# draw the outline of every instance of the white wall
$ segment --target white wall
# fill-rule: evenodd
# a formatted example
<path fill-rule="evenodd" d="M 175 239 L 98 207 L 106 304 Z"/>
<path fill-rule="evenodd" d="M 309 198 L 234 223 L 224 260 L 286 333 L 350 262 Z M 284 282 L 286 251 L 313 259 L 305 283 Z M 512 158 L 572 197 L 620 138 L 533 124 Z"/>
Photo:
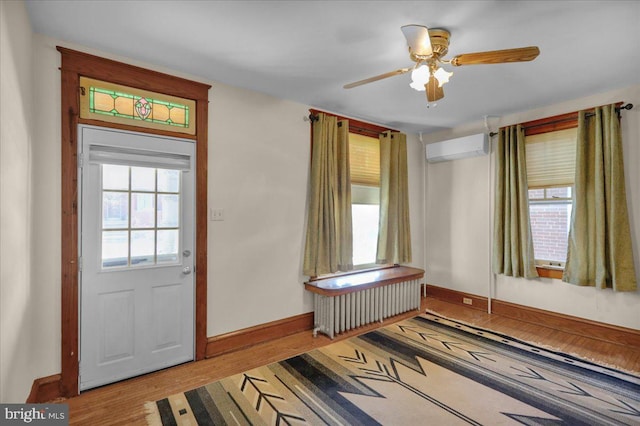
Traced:
<path fill-rule="evenodd" d="M 123 58 L 31 33 L 25 16 L 17 30 L 10 29 L 11 43 L 5 41 L 5 5 L 16 6 L 18 15 L 24 15 L 23 2 L 2 2 L 3 8 L 3 98 L 25 101 L 31 99 L 30 82 L 38 99 L 33 105 L 34 121 L 25 110 L 12 113 L 10 118 L 21 124 L 7 149 L 21 149 L 6 160 L 13 167 L 5 169 L 5 126 L 3 130 L 2 184 L 28 176 L 31 162 L 27 148 L 33 144 L 33 207 L 25 198 L 32 187 L 25 183 L 2 195 L 3 208 L 2 263 L 2 386 L 8 393 L 2 395 L 1 401 L 23 402 L 34 379 L 60 373 L 60 185 L 60 57 L 57 45 L 211 84 L 209 112 L 209 176 L 208 201 L 210 208 L 224 208 L 225 220 L 209 222 L 207 335 L 212 336 L 312 311 L 311 296 L 304 291 L 301 268 L 305 234 L 310 137 L 307 106 Z M 413 266 L 423 266 L 423 168 L 421 143 L 410 134 L 408 139 L 412 232 Z M 23 248 L 5 238 L 4 200 L 18 206 L 16 219 L 8 224 Z M 4 250 L 14 251 L 5 261 L 13 266 L 5 281 Z M 30 215 L 33 215 L 33 257 L 29 253 Z M 17 92 L 4 92 L 5 79 Z M 11 74 L 4 73 L 5 64 Z"/>
<path fill-rule="evenodd" d="M 214 83 L 210 93 L 209 126 L 209 207 L 224 209 L 225 220 L 209 223 L 208 336 L 215 335 L 299 314 L 311 310 L 311 299 L 305 294 L 302 284 L 304 280 L 301 270 L 309 157 L 309 124 L 302 120 L 308 113 L 308 107 L 258 93 Z"/>
<path fill-rule="evenodd" d="M 481 157 L 427 165 L 426 200 L 427 205 L 425 221 L 426 231 L 425 249 L 427 258 L 427 280 L 430 284 L 487 297 L 491 280 L 490 267 L 490 212 L 493 202 L 493 171 L 489 172 L 491 156 Z M 491 287 L 493 296 L 500 300 L 625 327 L 640 329 L 640 292 L 623 293 L 571 285 L 555 279 L 540 279 L 532 280 L 500 276 Z M 637 105 L 634 109 L 622 113 L 622 127 L 626 185 L 637 278 L 640 283 L 640 107 L 640 85 L 628 88 L 595 95 L 556 105 L 502 117 L 488 119 L 490 129 L 495 132 L 499 127 L 621 101 Z M 476 122 L 447 131 L 424 135 L 425 142 L 434 142 L 485 131 L 484 122 Z"/>
<path fill-rule="evenodd" d="M 302 258 L 304 250 L 310 145 L 309 123 L 302 120 L 308 113 L 308 107 L 262 94 L 214 83 L 210 95 L 209 203 L 211 208 L 224 208 L 225 220 L 209 224 L 209 240 L 208 335 L 211 336 L 312 311 L 312 298 L 301 285 L 308 278 L 302 275 Z M 421 235 L 422 181 L 421 145 L 413 136 L 408 141 L 410 165 L 411 214 L 413 233 L 414 264 L 422 265 Z"/>
<path fill-rule="evenodd" d="M 424 148 L 423 143 L 419 140 L 417 135 L 413 135 L 407 134 L 407 153 L 409 192 L 409 201 L 411 233 L 412 261 L 411 266 L 418 268 L 425 269 L 424 237 L 425 233 L 423 220 L 425 216 L 424 210 L 425 206 L 424 202 L 425 186 L 424 187 L 426 169 L 424 160 Z"/>
<path fill-rule="evenodd" d="M 32 383 L 24 378 L 31 377 L 31 356 L 34 348 L 32 339 L 34 302 L 37 298 L 31 279 L 32 253 L 31 237 L 32 233 L 31 215 L 32 209 L 32 158 L 32 105 L 31 70 L 32 66 L 31 49 L 31 29 L 23 2 L 1 2 L 0 3 L 0 228 L 0 402 L 24 402 Z"/>
<path fill-rule="evenodd" d="M 489 261 L 489 205 L 488 201 L 489 181 L 488 156 L 436 163 L 427 163 L 426 219 L 425 224 L 426 229 L 427 283 L 450 288 L 467 293 L 478 294 L 488 287 Z"/>

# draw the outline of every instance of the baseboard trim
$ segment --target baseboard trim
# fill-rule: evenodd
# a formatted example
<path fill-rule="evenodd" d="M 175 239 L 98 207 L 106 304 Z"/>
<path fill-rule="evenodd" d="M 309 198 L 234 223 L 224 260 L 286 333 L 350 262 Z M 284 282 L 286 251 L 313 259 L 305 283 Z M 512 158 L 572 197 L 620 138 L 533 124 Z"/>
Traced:
<path fill-rule="evenodd" d="M 491 313 L 525 322 L 536 324 L 578 335 L 585 336 L 612 343 L 640 348 L 640 331 L 633 329 L 599 322 L 540 309 L 494 299 L 491 300 Z M 483 296 L 471 295 L 466 293 L 427 284 L 427 296 L 441 300 L 475 309 L 487 310 L 488 300 Z M 463 304 L 463 298 L 472 299 L 472 305 Z"/>
<path fill-rule="evenodd" d="M 61 374 L 56 374 L 49 376 L 35 379 L 32 385 L 30 393 L 25 403 L 33 403 L 31 404 L 50 402 L 62 398 L 61 385 L 62 381 Z"/>
<path fill-rule="evenodd" d="M 632 347 L 640 348 L 640 331 L 629 328 L 608 324 L 586 319 L 557 313 L 498 300 L 492 300 L 492 312 L 496 314 L 526 322 L 533 323 L 583 336 L 591 337 L 600 340 Z"/>
<path fill-rule="evenodd" d="M 486 297 L 479 296 L 445 288 L 435 286 L 427 284 L 426 287 L 427 287 L 426 291 L 427 297 L 431 297 L 448 302 L 460 305 L 462 305 L 471 309 L 481 310 L 485 312 L 488 310 L 488 302 Z M 466 301 L 470 301 L 472 303 L 463 303 Z"/>
<path fill-rule="evenodd" d="M 525 322 L 542 325 L 547 327 L 618 344 L 640 347 L 640 331 L 557 313 L 498 300 L 491 299 L 492 313 Z M 313 312 L 311 312 L 208 338 L 205 357 L 209 358 L 295 333 L 313 329 Z M 426 296 L 474 309 L 487 312 L 488 302 L 486 297 L 426 284 Z M 62 379 L 60 374 L 35 379 L 26 403 L 41 403 L 53 401 L 62 397 L 61 387 Z M 471 304 L 464 303 L 466 298 Z"/>
<path fill-rule="evenodd" d="M 260 325 L 213 337 L 207 339 L 205 358 L 209 358 L 260 343 L 299 332 L 313 329 L 313 312 L 310 312 Z M 61 386 L 62 382 L 61 373 L 35 379 L 26 403 L 41 403 L 50 402 L 62 398 Z"/>
<path fill-rule="evenodd" d="M 299 332 L 313 329 L 313 312 L 302 314 L 228 333 L 207 338 L 206 356 L 204 357 L 209 358 L 267 341 Z"/>

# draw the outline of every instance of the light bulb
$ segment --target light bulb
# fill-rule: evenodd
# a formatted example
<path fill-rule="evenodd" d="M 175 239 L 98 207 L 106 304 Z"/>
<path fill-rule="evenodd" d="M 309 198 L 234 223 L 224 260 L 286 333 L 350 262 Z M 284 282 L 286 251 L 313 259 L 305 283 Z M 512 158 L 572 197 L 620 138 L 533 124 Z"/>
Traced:
<path fill-rule="evenodd" d="M 438 68 L 434 74 L 434 75 L 438 81 L 439 85 L 439 87 L 441 87 L 446 83 L 450 80 L 449 79 L 453 74 L 452 72 L 448 72 L 442 68 Z"/>
<path fill-rule="evenodd" d="M 412 82 L 409 86 L 418 91 L 426 91 L 424 86 L 429 80 L 429 68 L 425 65 L 421 65 L 413 70 L 411 74 Z"/>

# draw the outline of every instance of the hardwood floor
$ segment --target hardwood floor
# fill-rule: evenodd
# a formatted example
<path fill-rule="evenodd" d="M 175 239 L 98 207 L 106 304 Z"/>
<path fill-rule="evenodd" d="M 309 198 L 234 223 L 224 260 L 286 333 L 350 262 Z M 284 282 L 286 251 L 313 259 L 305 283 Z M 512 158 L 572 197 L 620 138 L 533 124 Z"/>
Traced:
<path fill-rule="evenodd" d="M 146 425 L 144 404 L 148 401 L 154 401 L 175 393 L 185 391 L 234 374 L 269 363 L 279 361 L 331 343 L 330 339 L 322 335 L 314 338 L 309 330 L 242 350 L 193 363 L 189 363 L 111 385 L 87 391 L 78 396 L 61 402 L 69 404 L 70 425 Z M 422 300 L 422 310 L 427 309 L 438 314 L 502 333 L 543 346 L 548 347 L 640 374 L 640 347 L 630 347 L 555 330 L 535 324 L 506 318 L 431 298 Z M 378 328 L 381 324 L 374 324 L 337 336 L 334 342 Z M 385 321 L 383 325 L 414 316 L 414 311 Z"/>

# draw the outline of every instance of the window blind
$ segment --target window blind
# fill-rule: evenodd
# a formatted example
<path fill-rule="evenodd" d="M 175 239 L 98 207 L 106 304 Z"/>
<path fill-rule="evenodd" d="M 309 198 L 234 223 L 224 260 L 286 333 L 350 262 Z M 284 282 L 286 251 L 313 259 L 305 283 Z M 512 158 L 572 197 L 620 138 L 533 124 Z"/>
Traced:
<path fill-rule="evenodd" d="M 91 145 L 89 148 L 89 163 L 125 165 L 141 167 L 163 168 L 181 170 L 191 170 L 191 156 L 183 154 L 158 152 L 130 148 L 98 145 Z"/>
<path fill-rule="evenodd" d="M 376 138 L 350 133 L 349 136 L 349 154 L 351 178 L 352 184 L 371 186 L 380 186 L 380 147 L 379 140 Z"/>
<path fill-rule="evenodd" d="M 528 136 L 525 137 L 526 149 L 526 161 L 528 185 L 530 189 L 555 187 L 560 186 L 569 186 L 574 184 L 577 128 L 568 129 Z"/>

